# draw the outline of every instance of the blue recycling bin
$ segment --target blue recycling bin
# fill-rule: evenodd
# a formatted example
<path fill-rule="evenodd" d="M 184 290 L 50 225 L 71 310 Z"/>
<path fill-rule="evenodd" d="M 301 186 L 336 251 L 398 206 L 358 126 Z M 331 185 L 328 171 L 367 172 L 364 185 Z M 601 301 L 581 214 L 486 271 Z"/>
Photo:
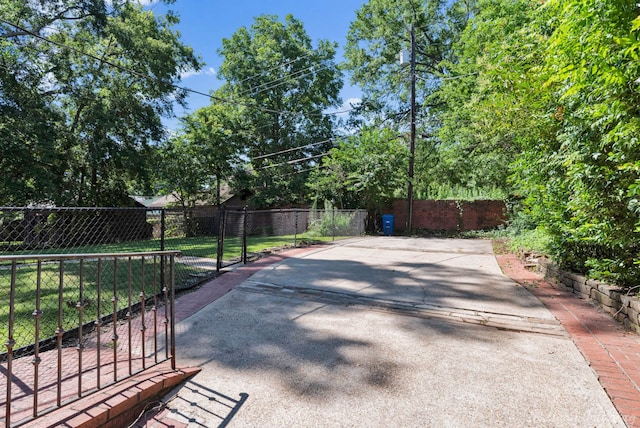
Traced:
<path fill-rule="evenodd" d="M 394 215 L 388 214 L 384 214 L 386 215 L 382 215 L 382 221 L 383 235 L 386 236 L 391 236 L 393 235 L 394 225 Z"/>

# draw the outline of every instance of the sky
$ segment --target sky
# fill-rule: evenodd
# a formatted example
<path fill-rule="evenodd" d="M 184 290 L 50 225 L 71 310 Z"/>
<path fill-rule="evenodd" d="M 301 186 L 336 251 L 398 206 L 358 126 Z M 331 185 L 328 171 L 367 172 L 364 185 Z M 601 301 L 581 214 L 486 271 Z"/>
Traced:
<path fill-rule="evenodd" d="M 222 44 L 222 38 L 228 38 L 241 27 L 251 27 L 255 17 L 263 14 L 276 15 L 282 19 L 289 13 L 301 21 L 315 48 L 319 40 L 324 39 L 339 43 L 336 61 L 341 63 L 343 50 L 350 24 L 355 18 L 355 13 L 365 1 L 361 0 L 177 0 L 170 5 L 154 1 L 142 0 L 148 8 L 159 14 L 164 14 L 168 9 L 178 13 L 181 23 L 174 28 L 180 32 L 183 43 L 190 45 L 206 64 L 199 73 L 184 73 L 180 85 L 206 94 L 223 84 L 216 74 L 223 60 L 217 53 Z M 188 110 L 184 111 L 180 106 L 176 106 L 175 112 L 178 117 L 210 104 L 210 99 L 202 95 L 191 94 L 188 99 Z M 349 107 L 349 103 L 359 100 L 361 96 L 359 88 L 349 84 L 347 76 L 341 95 L 345 109 Z M 177 127 L 178 121 L 174 119 L 165 121 L 165 126 L 172 128 Z"/>

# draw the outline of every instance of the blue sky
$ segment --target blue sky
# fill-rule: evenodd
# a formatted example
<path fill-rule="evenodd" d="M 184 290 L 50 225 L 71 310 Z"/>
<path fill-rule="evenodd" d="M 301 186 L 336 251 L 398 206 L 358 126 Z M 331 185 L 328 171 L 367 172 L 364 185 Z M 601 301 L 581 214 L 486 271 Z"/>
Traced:
<path fill-rule="evenodd" d="M 337 60 L 342 62 L 342 53 L 350 23 L 355 19 L 355 11 L 359 9 L 365 1 L 359 0 L 177 0 L 172 5 L 142 0 L 148 7 L 160 14 L 169 9 L 175 11 L 180 17 L 181 22 L 176 28 L 181 34 L 183 42 L 191 46 L 206 64 L 198 74 L 186 73 L 180 85 L 202 92 L 208 93 L 221 85 L 216 73 L 223 59 L 216 52 L 221 46 L 222 39 L 230 37 L 238 28 L 251 26 L 255 17 L 264 14 L 276 15 L 282 18 L 290 13 L 302 22 L 315 48 L 319 40 L 325 39 L 339 43 Z M 361 95 L 359 88 L 350 85 L 347 77 L 341 96 L 347 107 L 349 100 L 358 100 Z M 209 104 L 210 100 L 202 95 L 193 94 L 189 98 L 189 112 Z M 168 120 L 165 125 L 171 129 L 176 126 L 177 120 Z M 178 106 L 175 111 L 178 117 L 186 113 Z"/>

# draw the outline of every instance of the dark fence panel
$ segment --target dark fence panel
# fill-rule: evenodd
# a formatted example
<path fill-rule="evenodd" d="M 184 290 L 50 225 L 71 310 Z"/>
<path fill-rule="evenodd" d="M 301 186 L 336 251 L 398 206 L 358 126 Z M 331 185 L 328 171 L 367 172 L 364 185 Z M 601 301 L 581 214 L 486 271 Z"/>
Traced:
<path fill-rule="evenodd" d="M 137 209 L 105 208 L 6 208 L 0 208 L 0 248 L 2 252 L 25 251 L 33 251 L 57 249 L 66 249 L 78 246 L 94 246 L 106 244 L 151 239 L 153 232 L 152 225 L 147 222 L 146 211 Z"/>
<path fill-rule="evenodd" d="M 247 257 L 256 257 L 267 248 L 295 246 L 309 242 L 364 234 L 366 212 L 362 210 L 330 210 L 284 209 L 268 210 L 226 209 L 215 206 L 201 206 L 187 209 L 177 208 L 156 209 L 142 208 L 68 208 L 46 207 L 0 207 L 0 255 L 138 252 L 172 250 L 179 251 L 184 255 L 176 265 L 176 289 L 189 288 L 214 276 L 223 267 L 247 261 Z"/>
<path fill-rule="evenodd" d="M 224 210 L 224 214 L 220 217 L 222 222 L 220 229 L 222 243 L 220 267 L 228 266 L 240 262 L 246 262 L 247 258 L 253 258 L 258 257 L 260 253 L 269 252 L 274 248 L 293 247 L 312 242 L 323 241 L 329 241 L 339 238 L 364 235 L 365 231 L 366 210 L 321 210 L 299 209 L 245 210 Z"/>
<path fill-rule="evenodd" d="M 215 275 L 215 261 L 217 249 L 216 227 L 217 208 L 186 210 L 178 209 L 116 208 L 64 208 L 0 207 L 0 254 L 5 255 L 142 252 L 168 250 L 180 251 L 186 256 L 176 264 L 178 282 L 175 286 L 179 289 L 187 288 Z"/>

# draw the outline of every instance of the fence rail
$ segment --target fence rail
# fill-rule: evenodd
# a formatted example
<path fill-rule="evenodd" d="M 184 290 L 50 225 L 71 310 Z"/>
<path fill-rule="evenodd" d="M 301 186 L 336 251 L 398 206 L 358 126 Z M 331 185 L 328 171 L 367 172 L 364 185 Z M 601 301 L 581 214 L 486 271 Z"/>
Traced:
<path fill-rule="evenodd" d="M 6 339 L 6 352 L 0 356 L 0 366 L 5 375 L 0 380 L 0 390 L 7 391 L 0 403 L 5 409 L 3 421 L 6 427 L 17 426 L 88 394 L 131 376 L 149 367 L 168 360 L 175 370 L 174 288 L 175 258 L 181 254 L 175 250 L 151 252 L 0 256 L 0 336 Z"/>

